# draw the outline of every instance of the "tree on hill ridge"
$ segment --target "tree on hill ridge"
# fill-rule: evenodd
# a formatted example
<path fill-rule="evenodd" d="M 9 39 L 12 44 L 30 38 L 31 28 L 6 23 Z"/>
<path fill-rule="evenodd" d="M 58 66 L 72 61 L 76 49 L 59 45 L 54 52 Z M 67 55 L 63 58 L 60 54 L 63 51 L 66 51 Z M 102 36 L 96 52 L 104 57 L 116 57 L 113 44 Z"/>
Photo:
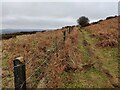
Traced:
<path fill-rule="evenodd" d="M 77 23 L 82 27 L 89 25 L 89 21 L 88 17 L 82 16 L 81 17 L 80 16 L 78 20 L 77 18 Z"/>

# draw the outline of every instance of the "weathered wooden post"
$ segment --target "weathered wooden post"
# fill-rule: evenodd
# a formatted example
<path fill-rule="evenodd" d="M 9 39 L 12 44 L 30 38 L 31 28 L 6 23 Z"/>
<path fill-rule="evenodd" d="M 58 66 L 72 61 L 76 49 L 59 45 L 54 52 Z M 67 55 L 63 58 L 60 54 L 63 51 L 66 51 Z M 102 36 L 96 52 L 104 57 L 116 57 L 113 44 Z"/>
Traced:
<path fill-rule="evenodd" d="M 56 55 L 58 58 L 58 40 L 56 36 L 55 43 L 55 47 Z"/>
<path fill-rule="evenodd" d="M 26 75 L 25 70 L 26 72 L 25 68 L 25 64 L 23 58 L 24 57 L 19 57 L 17 58 L 13 61 L 14 65 L 14 78 L 15 90 L 26 90 Z"/>
<path fill-rule="evenodd" d="M 69 35 L 71 31 L 70 32 L 71 28 L 70 26 L 68 29 Z"/>
<path fill-rule="evenodd" d="M 66 37 L 66 31 L 63 31 L 63 40 L 65 43 Z"/>

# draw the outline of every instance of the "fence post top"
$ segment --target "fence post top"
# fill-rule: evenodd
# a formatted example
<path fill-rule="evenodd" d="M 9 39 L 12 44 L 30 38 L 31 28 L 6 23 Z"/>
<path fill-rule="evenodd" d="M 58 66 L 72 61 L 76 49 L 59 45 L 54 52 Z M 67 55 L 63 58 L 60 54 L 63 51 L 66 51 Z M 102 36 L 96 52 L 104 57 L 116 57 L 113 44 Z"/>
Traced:
<path fill-rule="evenodd" d="M 23 63 L 25 62 L 22 56 L 21 57 L 17 57 L 16 59 Z"/>
<path fill-rule="evenodd" d="M 24 58 L 21 56 L 19 57 L 15 58 L 19 60 L 20 60 Z"/>

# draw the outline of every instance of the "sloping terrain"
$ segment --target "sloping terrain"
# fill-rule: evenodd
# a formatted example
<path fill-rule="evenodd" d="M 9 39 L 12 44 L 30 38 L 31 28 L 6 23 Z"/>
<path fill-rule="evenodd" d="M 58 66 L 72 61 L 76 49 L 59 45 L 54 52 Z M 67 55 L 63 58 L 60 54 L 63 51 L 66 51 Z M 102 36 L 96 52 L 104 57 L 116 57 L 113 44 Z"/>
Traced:
<path fill-rule="evenodd" d="M 16 57 L 23 56 L 25 60 L 26 66 L 26 76 L 27 88 L 81 88 L 119 88 L 118 81 L 119 76 L 118 75 L 118 62 L 119 64 L 118 57 L 118 17 L 114 17 L 116 18 L 111 18 L 100 22 L 95 24 L 92 24 L 84 28 L 81 28 L 77 26 L 69 26 L 55 31 L 39 32 L 35 34 L 18 36 L 15 36 L 17 37 L 6 40 L 2 40 L 2 65 L 3 71 L 2 76 L 3 88 L 13 88 L 14 86 L 13 65 L 13 61 Z"/>

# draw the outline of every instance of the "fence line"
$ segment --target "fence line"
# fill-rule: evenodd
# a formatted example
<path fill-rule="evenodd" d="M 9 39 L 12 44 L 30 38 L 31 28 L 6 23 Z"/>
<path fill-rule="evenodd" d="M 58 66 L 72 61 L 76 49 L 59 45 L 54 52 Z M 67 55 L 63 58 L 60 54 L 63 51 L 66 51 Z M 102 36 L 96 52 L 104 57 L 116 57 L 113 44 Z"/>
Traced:
<path fill-rule="evenodd" d="M 64 44 L 66 39 L 68 35 L 69 34 L 70 34 L 72 30 L 71 27 L 68 27 L 67 30 L 63 31 L 63 39 L 61 43 L 61 39 L 58 43 L 58 39 L 56 36 L 55 40 L 55 44 L 54 42 L 55 46 L 54 50 L 49 51 L 49 54 L 47 58 L 46 56 L 46 59 L 41 63 L 43 64 L 39 64 L 41 65 L 36 69 L 35 69 L 34 73 L 32 73 L 26 80 L 25 69 L 25 64 L 28 64 L 29 62 L 29 60 L 23 64 L 20 64 L 20 67 L 17 67 L 15 65 L 15 60 L 14 63 L 14 69 L 15 83 L 15 88 L 18 88 L 15 90 L 26 90 L 26 83 L 36 72 L 37 71 L 41 68 L 41 69 L 45 68 L 46 65 L 51 58 L 54 53 L 56 53 L 56 54 L 58 58 L 58 53 L 57 53 L 60 48 L 62 48 L 62 44 Z M 19 81 L 19 79 L 18 80 L 16 76 L 19 76 L 19 78 L 21 74 L 22 72 L 25 74 L 22 74 L 24 76 L 22 78 L 24 77 L 24 81 L 22 80 L 22 84 L 21 85 L 21 81 Z M 20 72 L 16 71 L 15 67 L 16 68 L 20 68 L 21 67 L 23 69 L 20 69 Z M 43 70 L 41 75 L 39 75 L 39 76 L 43 75 L 44 77 L 45 73 Z M 16 75 L 19 73 L 20 75 Z M 38 76 L 37 80 L 39 78 Z M 20 86 L 18 84 L 19 82 Z M 19 86 L 20 89 L 18 89 Z"/>

